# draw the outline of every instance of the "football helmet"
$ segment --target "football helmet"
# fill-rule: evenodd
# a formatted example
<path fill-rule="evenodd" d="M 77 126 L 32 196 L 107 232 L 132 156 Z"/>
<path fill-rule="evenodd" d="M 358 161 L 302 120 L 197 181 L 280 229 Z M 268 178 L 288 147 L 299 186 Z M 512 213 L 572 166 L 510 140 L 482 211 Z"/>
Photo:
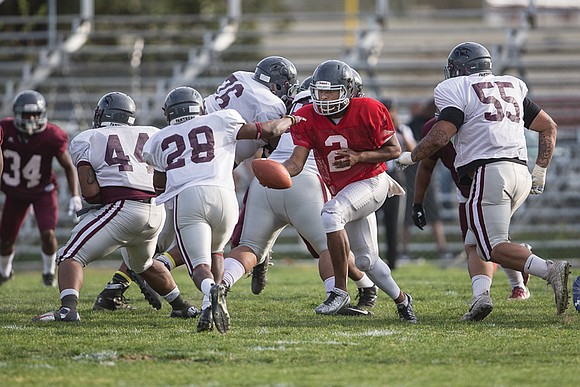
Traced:
<path fill-rule="evenodd" d="M 312 80 L 312 76 L 309 76 L 303 80 L 300 84 L 298 91 L 299 92 L 307 90 L 309 90 Z"/>
<path fill-rule="evenodd" d="M 16 129 L 20 132 L 30 136 L 42 132 L 46 127 L 48 123 L 45 98 L 38 92 L 33 90 L 26 90 L 19 93 L 15 98 L 13 103 L 14 123 Z"/>
<path fill-rule="evenodd" d="M 190 87 L 182 86 L 183 87 L 178 87 L 169 92 L 165 99 L 163 107 L 164 114 L 169 125 L 182 123 L 197 116 L 205 114 L 204 100 L 201 94 L 196 90 Z"/>
<path fill-rule="evenodd" d="M 323 115 L 333 115 L 342 111 L 348 106 L 352 97 L 353 97 L 355 88 L 353 72 L 349 65 L 339 60 L 329 60 L 320 64 L 314 71 L 310 90 L 314 108 L 317 113 Z M 332 91 L 337 90 L 340 92 L 337 99 L 330 100 L 322 96 L 323 92 Z"/>
<path fill-rule="evenodd" d="M 294 64 L 284 57 L 276 56 L 270 56 L 263 59 L 257 64 L 254 72 L 253 79 L 269 88 L 273 93 L 284 101 L 287 106 L 294 97 L 299 87 L 297 77 L 297 72 Z"/>
<path fill-rule="evenodd" d="M 449 54 L 446 66 L 444 68 L 445 79 L 461 76 L 475 74 L 491 74 L 492 70 L 492 62 L 490 53 L 483 45 L 473 42 L 464 42 L 454 47 Z"/>
<path fill-rule="evenodd" d="M 362 77 L 360 75 L 355 69 L 351 67 L 352 73 L 353 71 L 354 83 L 354 93 L 353 97 L 364 97 Z"/>
<path fill-rule="evenodd" d="M 111 92 L 104 95 L 98 102 L 94 113 L 93 124 L 93 128 L 96 128 L 113 125 L 134 125 L 135 121 L 136 105 L 132 98 L 121 92 Z"/>

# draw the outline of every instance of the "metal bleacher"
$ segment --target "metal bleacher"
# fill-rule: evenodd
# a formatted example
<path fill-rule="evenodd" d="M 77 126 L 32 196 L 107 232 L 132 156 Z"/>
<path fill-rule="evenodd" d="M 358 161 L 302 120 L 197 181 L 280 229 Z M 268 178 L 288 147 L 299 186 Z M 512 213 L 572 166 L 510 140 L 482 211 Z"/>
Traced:
<path fill-rule="evenodd" d="M 49 34 L 49 19 L 38 17 L 0 16 L 0 116 L 11 115 L 11 100 L 19 90 L 30 87 L 39 90 L 47 98 L 50 120 L 59 124 L 72 135 L 90 125 L 95 104 L 104 93 L 113 90 L 125 91 L 138 103 L 138 124 L 164 125 L 161 107 L 165 95 L 173 87 L 182 84 L 194 86 L 203 94 L 212 93 L 225 77 L 235 70 L 253 71 L 256 62 L 264 56 L 281 55 L 290 59 L 297 67 L 301 79 L 312 73 L 317 64 L 327 59 L 342 59 L 358 69 L 364 79 L 366 95 L 373 97 L 391 97 L 397 99 L 402 117 L 408 118 L 411 105 L 424 102 L 432 97 L 433 88 L 443 79 L 442 68 L 448 53 L 455 44 L 467 40 L 477 41 L 489 47 L 494 56 L 494 65 L 508 73 L 523 76 L 530 87 L 530 94 L 559 124 L 558 149 L 548 175 L 548 185 L 544 195 L 529 199 L 524 210 L 517 213 L 513 233 L 552 233 L 563 236 L 540 242 L 540 246 L 580 248 L 580 81 L 580 9 L 537 9 L 535 26 L 521 24 L 526 10 L 521 8 L 473 10 L 418 9 L 399 14 L 369 9 L 347 16 L 356 19 L 355 27 L 347 25 L 342 7 L 321 12 L 291 11 L 274 14 L 244 13 L 242 19 L 239 9 L 223 15 L 89 15 L 57 15 L 56 30 Z M 455 205 L 445 205 L 444 218 L 449 235 L 457 232 Z M 80 35 L 86 40 L 73 49 L 62 49 L 64 43 Z M 504 55 L 512 46 L 515 33 L 525 41 L 517 43 L 515 58 Z M 66 236 L 71 226 L 63 209 L 60 235 Z M 31 224 L 21 237 L 34 241 L 36 231 Z M 455 203 L 454 194 L 441 196 L 444 203 Z M 43 70 L 46 77 L 36 84 L 33 77 Z M 69 195 L 63 190 L 60 194 L 64 209 Z M 34 26 L 33 31 L 23 26 Z"/>

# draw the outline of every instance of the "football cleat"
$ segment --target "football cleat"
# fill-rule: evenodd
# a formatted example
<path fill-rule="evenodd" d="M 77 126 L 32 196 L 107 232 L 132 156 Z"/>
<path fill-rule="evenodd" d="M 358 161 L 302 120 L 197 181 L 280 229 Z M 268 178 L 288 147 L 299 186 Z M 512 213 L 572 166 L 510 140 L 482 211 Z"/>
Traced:
<path fill-rule="evenodd" d="M 211 307 L 202 310 L 198 321 L 197 328 L 197 332 L 210 331 L 214 330 L 213 329 L 213 324 L 212 311 Z"/>
<path fill-rule="evenodd" d="M 56 284 L 55 278 L 55 274 L 51 273 L 46 273 L 42 275 L 43 281 L 44 286 L 49 287 L 54 287 Z"/>
<path fill-rule="evenodd" d="M 512 289 L 511 297 L 508 297 L 508 300 L 526 300 L 530 298 L 530 293 L 528 288 L 526 287 L 522 288 L 522 287 L 517 286 Z"/>
<path fill-rule="evenodd" d="M 265 287 L 267 282 L 267 275 L 268 267 L 270 264 L 270 255 L 269 253 L 265 260 L 261 263 L 256 265 L 252 270 L 252 274 L 251 287 L 252 293 L 257 295 L 261 293 Z"/>
<path fill-rule="evenodd" d="M 40 321 L 47 322 L 52 321 L 75 322 L 80 321 L 80 316 L 78 312 L 67 307 L 61 306 L 60 310 L 48 312 L 41 315 L 36 316 L 31 319 L 35 322 Z"/>
<path fill-rule="evenodd" d="M 140 275 L 132 270 L 126 269 L 130 277 L 139 287 L 143 295 L 148 302 L 154 309 L 158 310 L 162 308 L 162 304 L 161 299 L 158 294 L 154 291 Z"/>
<path fill-rule="evenodd" d="M 464 314 L 461 319 L 463 321 L 479 321 L 483 320 L 486 316 L 490 314 L 493 309 L 492 299 L 487 291 L 476 297 L 475 297 L 467 313 Z"/>
<path fill-rule="evenodd" d="M 347 305 L 347 306 L 341 309 L 337 312 L 336 311 L 336 315 L 349 316 L 364 316 L 369 317 L 373 316 L 373 312 L 358 307 L 350 304 Z"/>
<path fill-rule="evenodd" d="M 210 290 L 211 305 L 212 315 L 213 321 L 217 329 L 221 333 L 227 333 L 230 329 L 230 316 L 227 308 L 226 299 L 227 289 L 224 285 L 218 284 L 214 284 Z"/>
<path fill-rule="evenodd" d="M 570 273 L 570 264 L 566 261 L 555 261 L 557 262 L 548 261 L 548 274 L 546 280 L 552 287 L 554 292 L 557 314 L 563 314 L 568 306 L 569 295 L 568 292 L 568 277 Z"/>
<path fill-rule="evenodd" d="M 93 310 L 99 311 L 100 310 L 106 310 L 113 311 L 125 309 L 130 310 L 135 310 L 136 308 L 128 303 L 126 299 L 123 294 L 127 287 L 121 284 L 108 284 L 106 288 L 98 295 L 93 306 Z"/>
<path fill-rule="evenodd" d="M 358 294 L 355 298 L 358 299 L 357 308 L 372 308 L 376 305 L 378 288 L 378 287 L 374 285 L 366 288 L 358 288 Z"/>
<path fill-rule="evenodd" d="M 4 284 L 6 282 L 14 278 L 14 272 L 12 269 L 10 273 L 7 277 L 0 275 L 0 286 Z"/>
<path fill-rule="evenodd" d="M 580 276 L 577 276 L 573 284 L 573 300 L 575 309 L 579 312 L 580 312 Z"/>
<path fill-rule="evenodd" d="M 184 308 L 180 309 L 172 309 L 171 313 L 170 313 L 169 317 L 174 318 L 181 318 L 185 319 L 189 318 L 193 318 L 197 317 L 200 313 L 198 309 L 192 304 L 185 302 L 186 306 Z"/>
<path fill-rule="evenodd" d="M 406 307 L 403 303 L 397 304 L 397 310 L 399 317 L 400 321 L 409 323 L 413 323 L 413 324 L 417 322 L 416 316 L 415 316 L 412 303 L 412 299 L 411 295 L 407 294 L 406 295 L 408 302 L 407 306 Z"/>
<path fill-rule="evenodd" d="M 341 289 L 335 287 L 332 291 L 330 291 L 326 300 L 321 304 L 314 309 L 317 314 L 322 314 L 329 315 L 337 313 L 342 309 L 347 307 L 350 303 L 350 298 L 349 293 Z"/>

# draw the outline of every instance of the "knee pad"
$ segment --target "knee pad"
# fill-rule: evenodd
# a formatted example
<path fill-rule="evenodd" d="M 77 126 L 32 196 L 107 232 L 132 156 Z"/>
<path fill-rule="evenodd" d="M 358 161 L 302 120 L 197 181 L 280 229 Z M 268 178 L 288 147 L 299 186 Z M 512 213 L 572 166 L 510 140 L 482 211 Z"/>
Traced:
<path fill-rule="evenodd" d="M 328 233 L 344 229 L 345 223 L 343 220 L 342 213 L 337 206 L 326 206 L 322 211 L 321 218 L 322 216 L 322 223 L 325 233 Z"/>
<path fill-rule="evenodd" d="M 363 271 L 364 272 L 370 271 L 374 267 L 375 261 L 372 260 L 370 256 L 364 255 L 363 256 L 359 256 L 355 258 L 355 264 L 359 270 Z"/>

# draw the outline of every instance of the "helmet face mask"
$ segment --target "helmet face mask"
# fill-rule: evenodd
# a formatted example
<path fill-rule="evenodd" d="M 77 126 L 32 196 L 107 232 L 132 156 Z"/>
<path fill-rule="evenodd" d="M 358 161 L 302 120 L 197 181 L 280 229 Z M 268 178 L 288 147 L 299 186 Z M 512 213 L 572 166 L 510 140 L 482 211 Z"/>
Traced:
<path fill-rule="evenodd" d="M 297 72 L 295 66 L 286 58 L 278 56 L 271 56 L 263 59 L 257 64 L 254 73 L 253 79 L 269 88 L 271 92 L 280 98 L 287 105 L 289 105 L 297 93 L 299 86 L 297 78 Z"/>
<path fill-rule="evenodd" d="M 13 105 L 14 119 L 14 125 L 18 131 L 29 136 L 42 132 L 46 127 L 48 123 L 46 107 L 46 102 L 43 96 L 35 90 L 26 90 L 21 92 L 15 97 Z"/>
<path fill-rule="evenodd" d="M 480 44 L 472 42 L 465 42 L 458 45 L 452 49 L 448 57 L 447 63 L 444 70 L 445 79 L 453 78 L 458 76 L 462 76 L 476 74 L 492 74 L 492 62 L 490 53 L 485 47 Z"/>
<path fill-rule="evenodd" d="M 205 108 L 203 98 L 199 92 L 193 88 L 183 86 L 185 87 L 178 87 L 169 92 L 165 99 L 163 107 L 164 114 L 169 125 L 178 124 L 189 120 L 197 116 L 205 114 Z"/>
<path fill-rule="evenodd" d="M 339 113 L 346 109 L 350 102 L 350 100 L 354 95 L 355 87 L 352 69 L 346 63 L 336 60 L 330 60 L 320 64 L 314 71 L 310 90 L 314 109 L 316 113 L 329 116 Z M 336 98 L 332 99 L 328 98 L 328 91 L 338 91 Z"/>
<path fill-rule="evenodd" d="M 135 118 L 136 106 L 132 98 L 125 94 L 120 92 L 112 92 L 104 95 L 98 102 L 94 113 L 93 124 L 93 128 L 115 125 L 119 126 L 124 125 L 132 126 L 135 122 Z"/>

